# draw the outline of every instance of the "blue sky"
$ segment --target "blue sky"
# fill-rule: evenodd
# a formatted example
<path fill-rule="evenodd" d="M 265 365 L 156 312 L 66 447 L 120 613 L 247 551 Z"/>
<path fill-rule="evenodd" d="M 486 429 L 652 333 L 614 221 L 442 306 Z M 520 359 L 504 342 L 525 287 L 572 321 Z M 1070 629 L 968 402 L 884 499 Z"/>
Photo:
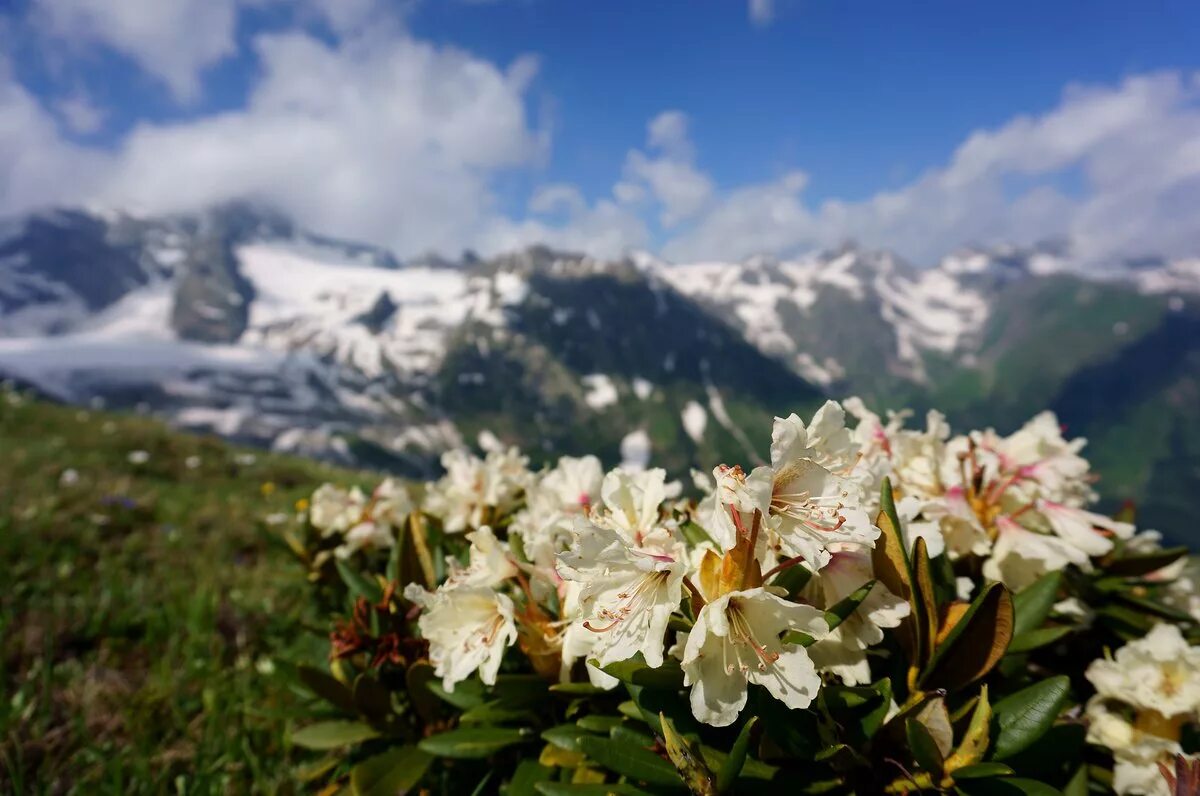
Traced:
<path fill-rule="evenodd" d="M 0 210 L 15 212 L 49 203 L 91 203 L 177 211 L 238 194 L 261 198 L 328 232 L 372 239 L 402 251 L 504 248 L 540 239 L 604 253 L 643 247 L 680 259 L 790 253 L 852 237 L 926 261 L 965 243 L 1068 238 L 1085 260 L 1161 251 L 1200 254 L 1200 233 L 1189 220 L 1200 197 L 1195 156 L 1200 5 L 1183 2 L 996 3 L 920 2 L 492 0 L 385 3 L 358 0 L 9 0 L 0 29 L 0 112 L 17 121 L 0 138 L 0 152 L 32 161 L 0 176 Z"/>

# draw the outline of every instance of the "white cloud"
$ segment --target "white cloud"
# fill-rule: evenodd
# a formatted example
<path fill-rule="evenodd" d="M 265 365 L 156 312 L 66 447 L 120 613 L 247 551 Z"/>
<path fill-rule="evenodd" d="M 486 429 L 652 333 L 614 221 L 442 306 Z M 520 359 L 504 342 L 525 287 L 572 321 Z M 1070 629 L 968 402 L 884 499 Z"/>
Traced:
<path fill-rule="evenodd" d="M 1200 204 L 1200 80 L 1194 75 L 1160 73 L 1129 78 L 1115 87 L 1068 89 L 1057 107 L 1039 117 L 1017 117 L 998 129 L 974 132 L 945 163 L 898 190 L 881 192 L 863 202 L 828 201 L 812 209 L 801 200 L 805 181 L 792 177 L 771 183 L 741 187 L 722 196 L 689 229 L 666 243 L 664 252 L 673 258 L 738 257 L 761 251 L 783 252 L 855 238 L 869 245 L 892 247 L 919 261 L 928 261 L 966 243 L 1031 243 L 1051 237 L 1068 239 L 1081 262 L 1152 253 L 1180 255 L 1200 252 L 1200 227 L 1191 220 Z"/>
<path fill-rule="evenodd" d="M 614 187 L 614 194 L 624 201 L 637 201 L 647 190 L 662 207 L 660 222 L 664 227 L 672 227 L 696 215 L 706 206 L 716 189 L 711 179 L 696 168 L 694 161 L 694 148 L 688 135 L 688 121 L 686 115 L 676 109 L 659 113 L 647 125 L 647 148 L 655 154 L 632 150 L 628 153 L 624 167 L 624 178 Z"/>
<path fill-rule="evenodd" d="M 522 58 L 506 71 L 458 50 L 436 47 L 405 36 L 391 38 L 355 37 L 336 47 L 301 33 L 263 35 L 255 41 L 263 72 L 244 109 L 177 124 L 138 126 L 106 162 L 104 174 L 89 186 L 75 181 L 58 184 L 64 201 L 87 199 L 116 206 L 134 206 L 156 211 L 186 210 L 238 196 L 264 200 L 293 215 L 299 222 L 330 233 L 386 243 L 405 255 L 436 249 L 453 253 L 474 243 L 496 215 L 489 183 L 497 172 L 528 165 L 538 159 L 544 141 L 527 120 L 524 97 L 535 70 L 531 61 Z"/>
<path fill-rule="evenodd" d="M 303 0 L 334 32 L 334 41 L 297 32 L 262 34 L 253 39 L 259 70 L 243 108 L 171 123 L 142 123 L 109 149 L 76 145 L 60 133 L 63 126 L 85 134 L 103 122 L 104 109 L 92 107 L 81 94 L 45 105 L 20 85 L 0 58 L 0 214 L 52 203 L 97 203 L 156 212 L 190 210 L 231 198 L 258 199 L 273 204 L 314 230 L 389 245 L 403 256 L 437 250 L 451 255 L 467 247 L 488 253 L 538 241 L 610 256 L 632 247 L 659 248 L 669 259 L 736 258 L 759 252 L 784 254 L 854 238 L 926 263 L 963 244 L 1068 239 L 1083 262 L 1139 254 L 1193 255 L 1200 252 L 1200 228 L 1193 219 L 1200 202 L 1200 77 L 1172 72 L 1135 76 L 1113 86 L 1068 88 L 1056 108 L 969 135 L 944 163 L 902 186 L 859 201 L 806 202 L 807 173 L 793 167 L 772 180 L 721 189 L 699 165 L 686 114 L 670 109 L 649 120 L 643 146 L 629 150 L 609 196 L 591 197 L 570 183 L 544 184 L 534 190 L 524 211 L 510 217 L 499 205 L 496 180 L 512 170 L 535 183 L 549 153 L 549 128 L 531 119 L 538 62 L 525 57 L 504 68 L 460 50 L 419 41 L 394 24 L 381 24 L 373 0 L 340 7 L 329 0 Z M 139 41 L 131 32 L 169 27 L 185 17 L 158 18 L 142 27 L 92 20 L 98 1 L 44 0 L 64 32 L 82 24 L 81 40 Z M 196 78 L 201 47 L 185 49 L 174 78 L 183 87 Z M 137 3 L 117 0 L 115 16 Z"/>
<path fill-rule="evenodd" d="M 92 134 L 97 132 L 103 127 L 106 117 L 105 111 L 97 106 L 83 92 L 75 92 L 61 99 L 55 103 L 55 109 L 69 129 L 78 134 Z"/>
<path fill-rule="evenodd" d="M 36 7 L 36 20 L 47 33 L 69 45 L 94 44 L 107 46 L 130 57 L 144 70 L 162 80 L 177 98 L 186 101 L 196 99 L 200 90 L 200 73 L 206 68 L 233 54 L 236 49 L 237 0 L 40 0 Z"/>
<path fill-rule="evenodd" d="M 761 26 L 768 26 L 774 19 L 775 13 L 774 0 L 749 0 L 748 5 L 748 12 L 750 20 L 755 24 Z"/>

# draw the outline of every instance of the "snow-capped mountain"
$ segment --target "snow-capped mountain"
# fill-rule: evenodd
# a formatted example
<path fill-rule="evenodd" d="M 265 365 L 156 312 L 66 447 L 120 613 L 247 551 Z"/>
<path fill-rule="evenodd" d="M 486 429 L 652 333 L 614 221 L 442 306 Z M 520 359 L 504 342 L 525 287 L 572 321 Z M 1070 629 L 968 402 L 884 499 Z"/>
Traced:
<path fill-rule="evenodd" d="M 771 414 L 811 411 L 825 397 L 858 394 L 882 407 L 942 408 L 959 424 L 991 423 L 1005 429 L 1049 405 L 1076 431 L 1092 437 L 1092 457 L 1129 487 L 1113 496 L 1145 496 L 1159 483 L 1200 483 L 1200 260 L 1136 262 L 1101 274 L 1074 270 L 1066 252 L 1055 247 L 971 249 L 921 269 L 890 253 L 848 246 L 799 258 L 669 264 L 642 253 L 612 262 L 536 247 L 488 260 L 425 258 L 404 264 L 382 249 L 313 235 L 275 214 L 241 203 L 193 215 L 149 217 L 110 212 L 54 211 L 0 224 L 0 371 L 61 400 L 147 408 L 185 426 L 273 447 L 413 473 L 428 473 L 448 446 L 515 443 L 539 456 L 596 450 L 611 461 L 650 459 L 677 472 L 722 460 L 752 463 L 765 452 Z"/>

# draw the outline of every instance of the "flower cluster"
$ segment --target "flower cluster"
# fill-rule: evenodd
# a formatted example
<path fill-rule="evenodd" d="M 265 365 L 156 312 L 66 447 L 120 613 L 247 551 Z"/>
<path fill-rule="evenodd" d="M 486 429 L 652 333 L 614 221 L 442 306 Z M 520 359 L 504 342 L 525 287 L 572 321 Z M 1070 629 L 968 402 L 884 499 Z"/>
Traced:
<path fill-rule="evenodd" d="M 1157 766 L 1185 752 L 1181 728 L 1200 717 L 1200 652 L 1181 633 L 1200 612 L 1200 594 L 1186 557 L 1162 547 L 1159 535 L 1095 511 L 1094 480 L 1078 439 L 1067 439 L 1053 414 L 1043 412 L 1008 437 L 988 429 L 954 436 L 941 413 L 929 412 L 923 428 L 907 428 L 908 412 L 880 416 L 853 399 L 826 403 L 810 418 L 776 418 L 771 434 L 768 463 L 719 465 L 709 474 L 693 472 L 694 495 L 660 469 L 605 471 L 596 456 L 566 457 L 539 471 L 515 450 L 445 455 L 443 478 L 414 491 L 389 478 L 370 494 L 324 485 L 313 494 L 307 520 L 323 553 L 308 558 L 317 570 L 335 561 L 388 562 L 374 577 L 389 590 L 375 610 L 408 619 L 428 646 L 428 663 L 448 699 L 466 680 L 497 688 L 504 672 L 527 672 L 566 689 L 590 688 L 597 698 L 656 676 L 685 694 L 690 719 L 713 728 L 746 723 L 748 701 L 760 694 L 790 715 L 821 714 L 850 693 L 882 698 L 878 723 L 899 724 L 917 773 L 892 772 L 891 792 L 954 788 L 957 777 L 979 776 L 987 746 L 988 688 L 1040 687 L 1031 662 L 1067 673 L 1064 639 L 1073 634 L 1097 655 L 1114 642 L 1131 642 L 1086 670 L 1096 694 L 1086 701 L 1087 740 L 1113 754 L 1118 793 L 1156 793 L 1167 785 Z M 843 784 L 871 788 L 883 775 L 851 757 L 839 762 L 827 763 Z M 1068 684 L 1054 680 L 1057 709 L 1042 731 L 1067 715 Z M 971 720 L 956 747 L 952 710 Z M 669 753 L 685 782 L 697 774 Z M 789 751 L 778 737 L 762 753 Z M 672 730 L 660 723 L 658 731 L 670 746 Z M 994 776 L 1013 773 L 997 761 Z M 982 693 L 957 696 L 983 682 Z"/>

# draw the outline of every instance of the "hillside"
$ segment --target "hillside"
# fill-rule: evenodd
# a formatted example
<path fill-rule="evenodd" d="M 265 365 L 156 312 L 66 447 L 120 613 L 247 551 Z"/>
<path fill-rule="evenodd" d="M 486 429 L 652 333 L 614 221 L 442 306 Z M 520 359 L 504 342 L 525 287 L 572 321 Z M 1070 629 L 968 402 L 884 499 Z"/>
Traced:
<path fill-rule="evenodd" d="M 354 482 L 355 474 L 306 460 L 245 450 L 214 439 L 170 431 L 157 421 L 40 403 L 0 389 L 0 567 L 6 583 L 0 595 L 0 788 L 5 793 L 121 792 L 125 793 L 270 791 L 291 786 L 293 755 L 284 737 L 291 716 L 303 713 L 305 699 L 292 690 L 291 661 L 321 659 L 326 652 L 324 618 L 311 616 L 302 571 L 263 519 L 288 512 L 321 481 Z"/>
<path fill-rule="evenodd" d="M 1087 436 L 1110 505 L 1131 498 L 1143 505 L 1143 522 L 1181 538 L 1192 532 L 1180 510 L 1200 480 L 1195 463 L 1200 447 L 1200 356 L 1200 260 L 1118 262 L 1104 272 L 1076 270 L 1068 252 L 1056 247 L 969 249 L 922 269 L 891 253 L 848 246 L 787 260 L 757 257 L 741 262 L 666 263 L 641 252 L 612 262 L 538 246 L 490 259 L 428 257 L 405 264 L 380 248 L 317 236 L 260 207 L 231 203 L 200 214 L 156 217 L 64 210 L 15 219 L 0 236 L 0 373 L 61 401 L 148 410 L 183 428 L 211 432 L 240 443 L 415 476 L 436 474 L 442 450 L 516 444 L 536 457 L 596 451 L 609 463 L 654 461 L 678 475 L 723 460 L 754 462 L 767 444 L 742 432 L 775 414 L 810 411 L 825 397 L 859 395 L 876 408 L 942 409 L 956 426 L 991 424 L 1006 432 L 1045 407 L 1054 408 L 1073 434 Z"/>

